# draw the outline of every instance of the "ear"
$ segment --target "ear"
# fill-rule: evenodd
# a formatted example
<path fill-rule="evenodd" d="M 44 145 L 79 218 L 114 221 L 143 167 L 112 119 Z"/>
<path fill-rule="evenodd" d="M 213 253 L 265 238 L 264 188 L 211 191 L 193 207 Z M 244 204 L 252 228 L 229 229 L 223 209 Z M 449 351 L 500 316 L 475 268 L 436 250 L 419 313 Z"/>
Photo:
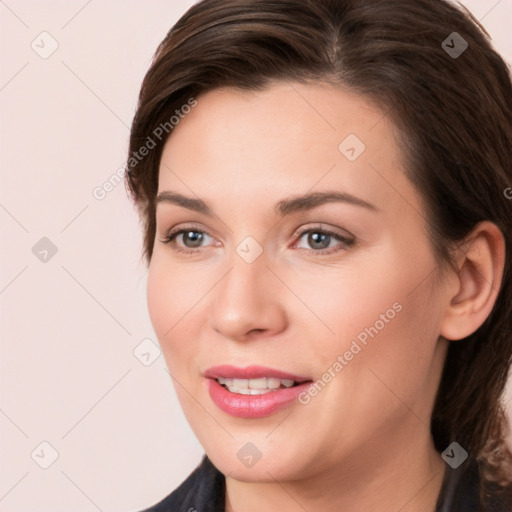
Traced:
<path fill-rule="evenodd" d="M 459 249 L 460 254 L 457 260 L 458 272 L 454 287 L 449 290 L 449 303 L 441 323 L 440 335 L 449 340 L 456 340 L 464 338 L 475 332 L 484 322 L 489 315 L 494 305 L 499 292 L 504 271 L 505 257 L 505 242 L 502 232 L 495 224 L 488 221 L 484 221 L 477 224 Z"/>

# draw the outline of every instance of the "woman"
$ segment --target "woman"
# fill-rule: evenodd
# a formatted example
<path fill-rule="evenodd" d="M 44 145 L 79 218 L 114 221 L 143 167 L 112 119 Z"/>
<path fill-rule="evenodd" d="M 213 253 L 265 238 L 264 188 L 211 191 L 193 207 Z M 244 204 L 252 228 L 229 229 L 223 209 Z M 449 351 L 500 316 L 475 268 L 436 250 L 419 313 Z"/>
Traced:
<path fill-rule="evenodd" d="M 506 442 L 508 429 L 502 399 L 512 355 L 512 204 L 506 192 L 512 184 L 512 88 L 508 69 L 473 16 L 442 0 L 202 0 L 187 11 L 162 41 L 143 83 L 130 137 L 127 184 L 144 222 L 144 251 L 148 264 L 148 310 L 184 412 L 206 453 L 200 465 L 177 490 L 147 511 L 395 511 L 511 511 L 511 454 Z"/>

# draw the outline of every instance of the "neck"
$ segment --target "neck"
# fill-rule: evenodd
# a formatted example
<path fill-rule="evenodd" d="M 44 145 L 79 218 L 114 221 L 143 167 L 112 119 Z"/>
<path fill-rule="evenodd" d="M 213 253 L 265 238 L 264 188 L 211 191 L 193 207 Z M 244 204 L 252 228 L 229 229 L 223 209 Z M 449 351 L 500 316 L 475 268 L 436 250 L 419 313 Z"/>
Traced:
<path fill-rule="evenodd" d="M 339 466 L 303 479 L 290 481 L 254 482 L 245 482 L 226 477 L 226 512 L 254 512 L 264 510 L 278 510 L 282 512 L 302 512 L 311 510 L 357 512 L 364 510 L 378 510 L 382 512 L 435 512 L 436 504 L 441 488 L 445 471 L 445 464 L 434 447 L 429 432 L 422 426 L 422 443 L 418 443 L 418 437 L 407 436 L 413 441 L 407 442 L 405 437 L 401 438 L 399 443 L 381 443 L 372 447 L 367 445 L 364 455 L 359 452 L 352 460 L 344 460 Z"/>

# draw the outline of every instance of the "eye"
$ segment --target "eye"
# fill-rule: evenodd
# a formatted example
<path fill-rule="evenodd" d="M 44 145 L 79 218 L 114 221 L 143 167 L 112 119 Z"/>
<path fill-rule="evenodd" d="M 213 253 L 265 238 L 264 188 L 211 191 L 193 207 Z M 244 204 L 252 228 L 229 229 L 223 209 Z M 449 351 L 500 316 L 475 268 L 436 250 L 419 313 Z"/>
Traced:
<path fill-rule="evenodd" d="M 198 249 L 202 247 L 202 243 L 207 239 L 212 237 L 205 232 L 194 227 L 192 226 L 183 228 L 170 230 L 166 237 L 159 242 L 172 245 L 174 250 L 178 252 L 189 253 L 195 253 Z"/>
<path fill-rule="evenodd" d="M 305 247 L 298 247 L 311 253 L 318 254 L 330 254 L 341 250 L 345 250 L 355 244 L 355 239 L 343 236 L 339 234 L 321 227 L 319 226 L 300 231 L 298 235 L 299 241 L 307 235 L 305 239 L 306 243 L 313 249 L 303 248 Z"/>
<path fill-rule="evenodd" d="M 305 250 L 311 254 L 322 255 L 326 255 L 346 249 L 354 245 L 356 239 L 344 236 L 316 225 L 315 227 L 300 231 L 297 235 L 299 241 L 304 238 L 306 242 L 312 249 L 305 248 L 298 245 L 298 249 Z M 191 254 L 199 252 L 205 245 L 203 243 L 209 239 L 213 239 L 208 233 L 193 226 L 185 227 L 171 229 L 165 238 L 159 241 L 162 243 L 171 245 L 174 251 L 187 254 Z"/>

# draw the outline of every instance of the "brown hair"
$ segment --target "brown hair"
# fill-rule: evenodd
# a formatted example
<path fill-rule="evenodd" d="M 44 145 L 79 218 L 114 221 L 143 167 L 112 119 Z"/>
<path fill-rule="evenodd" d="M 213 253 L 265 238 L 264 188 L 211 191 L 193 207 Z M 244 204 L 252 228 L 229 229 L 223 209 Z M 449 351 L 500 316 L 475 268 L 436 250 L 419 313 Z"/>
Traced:
<path fill-rule="evenodd" d="M 408 176 L 424 198 L 433 250 L 440 265 L 453 264 L 452 249 L 465 238 L 479 221 L 488 220 L 499 226 L 506 240 L 506 258 L 504 276 L 496 304 L 483 325 L 465 340 L 451 341 L 431 421 L 431 429 L 436 448 L 441 452 L 454 440 L 480 462 L 482 500 L 511 486 L 512 456 L 506 444 L 507 423 L 501 399 L 512 360 L 512 201 L 507 199 L 505 191 L 512 185 L 512 87 L 508 67 L 490 45 L 488 35 L 471 13 L 440 0 L 202 0 L 191 7 L 174 25 L 160 44 L 142 84 L 138 106 L 132 125 L 126 178 L 127 185 L 144 223 L 144 254 L 150 262 L 156 231 L 155 208 L 160 158 L 166 138 L 171 131 L 169 117 L 203 92 L 222 87 L 256 91 L 264 89 L 272 80 L 331 83 L 349 88 L 381 106 L 395 124 Z M 137 152 L 152 143 L 144 158 Z M 464 40 L 468 46 L 461 54 L 450 50 L 464 49 Z M 166 125 L 164 136 L 155 129 Z"/>

